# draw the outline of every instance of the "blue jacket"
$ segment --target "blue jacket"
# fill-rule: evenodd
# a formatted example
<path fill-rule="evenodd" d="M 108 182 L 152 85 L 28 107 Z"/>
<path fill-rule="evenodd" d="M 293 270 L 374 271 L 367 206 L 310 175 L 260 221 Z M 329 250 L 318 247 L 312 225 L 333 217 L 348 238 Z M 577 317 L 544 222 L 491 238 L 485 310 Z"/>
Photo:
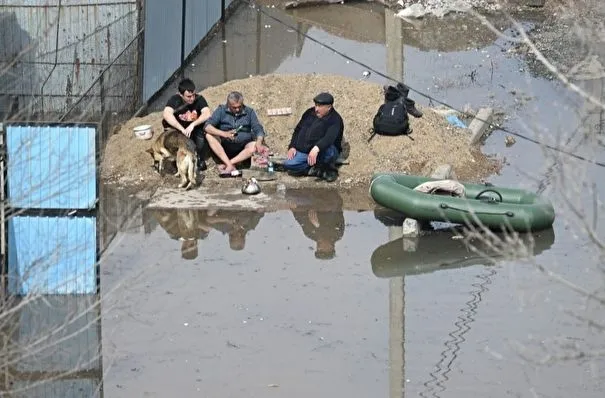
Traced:
<path fill-rule="evenodd" d="M 210 124 L 222 131 L 234 130 L 241 126 L 240 132 L 247 132 L 252 134 L 256 138 L 265 136 L 266 134 L 254 110 L 248 106 L 244 106 L 241 112 L 237 115 L 233 114 L 226 105 L 219 105 L 215 110 L 211 116 L 205 123 L 204 127 Z"/>

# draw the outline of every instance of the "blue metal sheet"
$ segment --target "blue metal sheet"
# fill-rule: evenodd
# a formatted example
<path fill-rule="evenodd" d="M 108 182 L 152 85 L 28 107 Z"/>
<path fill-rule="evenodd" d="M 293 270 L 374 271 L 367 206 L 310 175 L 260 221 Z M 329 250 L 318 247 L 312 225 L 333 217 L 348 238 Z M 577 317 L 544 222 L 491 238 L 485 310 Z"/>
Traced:
<path fill-rule="evenodd" d="M 62 126 L 8 126 L 6 134 L 7 140 L 7 155 L 8 159 L 7 170 L 8 200 L 11 206 L 20 208 L 55 209 L 89 209 L 95 207 L 96 197 L 96 129 L 92 127 Z"/>
<path fill-rule="evenodd" d="M 220 19 L 221 13 L 221 1 L 208 1 L 204 2 L 192 1 L 186 1 L 185 37 L 185 56 L 191 53 L 194 49 Z"/>
<path fill-rule="evenodd" d="M 143 75 L 143 100 L 146 101 L 158 91 L 180 66 L 181 58 L 181 35 L 184 31 L 184 53 L 185 59 L 220 19 L 221 13 L 221 0 L 187 0 L 185 4 L 186 8 L 185 17 L 185 27 L 182 26 L 182 0 L 170 2 L 163 0 L 145 0 L 145 37 Z M 227 5 L 233 1 L 227 1 Z"/>
<path fill-rule="evenodd" d="M 182 9 L 182 1 L 146 0 L 145 5 L 144 51 L 143 80 L 143 100 L 147 101 L 155 92 L 159 90 L 177 69 L 180 65 L 181 47 Z"/>
<path fill-rule="evenodd" d="M 96 217 L 45 217 L 15 216 L 8 220 L 8 259 L 9 293 L 18 295 L 35 294 L 94 294 L 96 290 L 96 260 L 97 254 Z"/>

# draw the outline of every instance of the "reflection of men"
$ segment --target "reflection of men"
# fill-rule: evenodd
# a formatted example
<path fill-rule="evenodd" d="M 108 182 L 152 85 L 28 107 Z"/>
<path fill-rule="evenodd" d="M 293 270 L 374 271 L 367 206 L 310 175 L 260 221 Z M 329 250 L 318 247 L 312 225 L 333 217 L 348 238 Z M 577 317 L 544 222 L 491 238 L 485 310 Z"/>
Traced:
<path fill-rule="evenodd" d="M 343 237 L 345 222 L 342 208 L 343 204 L 342 198 L 336 190 L 327 190 L 319 194 L 306 191 L 288 191 L 287 195 L 293 207 L 292 212 L 295 219 L 301 225 L 304 235 L 316 242 L 315 257 L 319 259 L 332 259 L 335 255 L 335 243 Z"/>
<path fill-rule="evenodd" d="M 264 214 L 256 211 L 228 210 L 219 210 L 208 216 L 207 221 L 213 228 L 229 236 L 229 244 L 231 249 L 235 251 L 243 250 L 245 247 L 245 240 L 248 231 L 254 230 L 260 221 Z"/>
<path fill-rule="evenodd" d="M 205 239 L 208 235 L 211 228 L 207 224 L 205 220 L 206 216 L 204 211 L 199 211 L 187 209 L 167 209 L 163 210 L 158 210 L 154 211 L 154 217 L 171 238 L 182 241 L 181 248 L 181 255 L 183 259 L 191 260 L 197 258 L 198 254 L 198 239 Z"/>

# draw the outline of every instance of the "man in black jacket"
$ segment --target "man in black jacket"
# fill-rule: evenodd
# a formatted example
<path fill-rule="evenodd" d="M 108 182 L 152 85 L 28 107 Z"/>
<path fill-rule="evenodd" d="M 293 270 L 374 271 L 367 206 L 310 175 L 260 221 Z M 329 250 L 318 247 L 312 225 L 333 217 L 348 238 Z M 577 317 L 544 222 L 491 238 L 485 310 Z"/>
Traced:
<path fill-rule="evenodd" d="M 342 144 L 344 125 L 342 118 L 333 107 L 334 97 L 328 93 L 320 93 L 313 99 L 315 105 L 304 112 L 299 122 L 295 128 L 288 149 L 287 158 L 282 167 L 292 175 L 299 176 L 315 176 L 330 182 L 336 181 L 338 173 L 334 163 L 342 150 Z"/>

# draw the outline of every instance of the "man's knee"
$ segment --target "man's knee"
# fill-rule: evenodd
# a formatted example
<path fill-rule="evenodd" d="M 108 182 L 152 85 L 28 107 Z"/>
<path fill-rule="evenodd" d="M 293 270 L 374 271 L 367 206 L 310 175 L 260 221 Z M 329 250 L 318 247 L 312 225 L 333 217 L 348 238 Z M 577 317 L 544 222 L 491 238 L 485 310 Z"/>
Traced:
<path fill-rule="evenodd" d="M 213 144 L 220 143 L 219 139 L 216 137 L 210 134 L 205 134 L 205 139 L 209 144 L 211 143 Z"/>
<path fill-rule="evenodd" d="M 256 143 L 254 142 L 250 142 L 244 145 L 243 151 L 251 155 L 256 151 Z"/>

